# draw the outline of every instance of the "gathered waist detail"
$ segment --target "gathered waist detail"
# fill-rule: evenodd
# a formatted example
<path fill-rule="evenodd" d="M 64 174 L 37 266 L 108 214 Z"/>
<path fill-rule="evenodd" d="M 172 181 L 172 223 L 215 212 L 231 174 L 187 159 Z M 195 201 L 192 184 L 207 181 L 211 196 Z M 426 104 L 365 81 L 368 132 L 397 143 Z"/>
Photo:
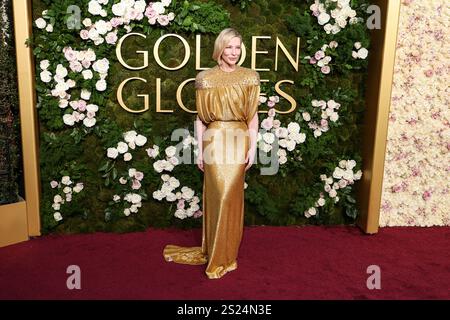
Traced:
<path fill-rule="evenodd" d="M 209 128 L 248 128 L 246 122 L 237 120 L 230 120 L 224 121 L 220 120 L 216 120 L 211 122 L 206 126 Z"/>

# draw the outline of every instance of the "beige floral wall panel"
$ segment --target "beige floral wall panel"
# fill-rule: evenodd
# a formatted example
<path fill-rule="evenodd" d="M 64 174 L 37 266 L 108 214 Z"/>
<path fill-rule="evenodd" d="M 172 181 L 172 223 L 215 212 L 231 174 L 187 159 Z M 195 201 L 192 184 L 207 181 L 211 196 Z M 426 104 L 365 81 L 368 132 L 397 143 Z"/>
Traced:
<path fill-rule="evenodd" d="M 400 15 L 400 21 L 391 102 L 381 210 L 380 217 L 380 226 L 423 226 L 450 225 L 450 153 L 449 90 L 450 78 L 449 11 L 450 2 L 443 0 L 403 0 Z"/>

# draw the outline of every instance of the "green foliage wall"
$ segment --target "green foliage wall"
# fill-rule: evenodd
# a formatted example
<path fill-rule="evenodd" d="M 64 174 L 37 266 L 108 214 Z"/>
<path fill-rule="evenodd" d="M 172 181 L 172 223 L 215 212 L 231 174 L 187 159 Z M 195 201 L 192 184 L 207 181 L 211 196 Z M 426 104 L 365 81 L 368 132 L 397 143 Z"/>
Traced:
<path fill-rule="evenodd" d="M 14 51 L 15 51 L 12 21 L 12 2 L 4 0 L 0 2 L 0 17 L 2 17 L 2 27 L 0 31 L 0 204 L 7 204 L 16 202 L 20 200 L 19 196 L 24 196 L 23 179 L 23 172 L 21 162 L 21 149 L 20 126 L 18 96 L 16 63 Z"/>
<path fill-rule="evenodd" d="M 363 23 L 349 26 L 337 34 L 326 34 L 308 8 L 314 1 L 269 0 L 241 1 L 177 1 L 173 6 L 176 16 L 174 23 L 164 28 L 134 27 L 133 32 L 146 33 L 146 39 L 136 37 L 126 43 L 122 54 L 129 65 L 142 65 L 142 56 L 135 54 L 136 50 L 149 50 L 149 67 L 144 70 L 132 71 L 125 69 L 118 61 L 114 50 L 105 45 L 97 46 L 81 41 L 77 32 L 62 32 L 68 15 L 65 10 L 71 1 L 33 0 L 34 19 L 40 18 L 43 10 L 51 8 L 58 32 L 46 33 L 36 30 L 34 39 L 30 43 L 34 48 L 37 67 L 42 60 L 53 56 L 67 46 L 79 50 L 93 48 L 98 57 L 107 57 L 110 62 L 107 91 L 101 94 L 92 90 L 92 98 L 100 107 L 95 128 L 68 127 L 63 123 L 61 111 L 53 97 L 45 97 L 46 87 L 37 76 L 37 89 L 39 96 L 41 181 L 43 190 L 42 213 L 44 232 L 58 232 L 127 231 L 142 230 L 149 226 L 188 228 L 201 225 L 201 219 L 192 218 L 181 220 L 173 216 L 175 206 L 152 199 L 152 192 L 158 188 L 161 181 L 144 149 L 133 155 L 133 166 L 144 173 L 143 188 L 148 196 L 140 212 L 125 218 L 111 203 L 111 198 L 117 191 L 112 181 L 128 170 L 124 163 L 116 163 L 113 170 L 106 157 L 106 149 L 121 140 L 123 131 L 134 130 L 148 138 L 147 147 L 157 143 L 162 151 L 171 144 L 170 135 L 175 128 L 186 128 L 193 136 L 195 114 L 188 113 L 178 107 L 175 96 L 177 88 L 184 80 L 195 77 L 195 35 L 201 34 L 201 67 L 214 66 L 211 56 L 215 37 L 224 27 L 233 26 L 242 33 L 247 50 L 247 58 L 243 65 L 250 68 L 251 36 L 271 36 L 270 40 L 258 40 L 258 50 L 268 50 L 268 55 L 257 55 L 257 67 L 272 70 L 260 72 L 261 79 L 268 79 L 269 83 L 263 83 L 262 90 L 270 95 L 277 80 L 294 80 L 294 85 L 283 85 L 283 90 L 296 99 L 297 107 L 296 112 L 276 117 L 284 124 L 297 120 L 306 136 L 306 142 L 299 145 L 276 176 L 262 176 L 255 165 L 247 175 L 245 224 L 270 224 L 275 225 L 352 223 L 356 212 L 352 188 L 348 187 L 338 204 L 327 203 L 317 217 L 308 219 L 302 214 L 317 198 L 319 192 L 323 191 L 323 183 L 318 177 L 324 173 L 330 175 L 341 159 L 354 159 L 360 167 L 360 125 L 364 109 L 365 74 L 368 60 L 355 60 L 351 55 L 354 43 L 359 42 L 366 48 L 371 48 L 368 33 Z M 164 70 L 156 64 L 153 55 L 153 46 L 157 39 L 167 33 L 177 33 L 187 40 L 191 49 L 190 61 L 183 69 L 175 71 Z M 312 99 L 335 100 L 341 104 L 339 111 L 340 121 L 330 125 L 330 130 L 316 139 L 301 118 L 302 112 L 314 113 L 311 103 Z M 84 189 L 70 205 L 64 207 L 64 220 L 58 223 L 54 220 L 52 205 L 55 192 L 49 183 L 65 175 L 84 182 Z M 304 59 L 332 40 L 339 42 L 339 46 L 328 54 L 332 56 L 331 73 L 325 76 Z M 147 83 L 134 82 L 124 89 L 125 103 L 131 108 L 141 109 L 144 101 L 136 94 L 150 94 L 150 111 L 138 114 L 128 113 L 119 106 L 116 96 L 118 85 L 130 76 L 148 79 Z M 182 185 L 188 185 L 202 196 L 202 176 L 195 165 L 182 165 L 173 170 Z M 171 38 L 160 46 L 160 59 L 168 66 L 177 66 L 184 58 L 184 50 L 179 41 Z M 276 36 L 280 39 L 295 58 L 296 36 L 301 38 L 299 73 L 295 71 L 283 53 L 279 52 L 278 72 L 274 72 Z M 189 83 L 183 91 L 183 102 L 188 108 L 195 110 L 194 83 Z M 168 114 L 155 112 L 156 78 L 161 78 L 161 108 L 175 110 Z M 365 18 L 367 1 L 352 1 L 352 8 L 356 10 L 359 17 Z M 82 9 L 82 17 L 88 16 L 87 7 L 88 0 L 77 3 Z M 288 101 L 282 99 L 277 108 L 285 111 L 291 107 Z M 62 53 L 57 62 L 64 63 L 64 57 Z M 260 113 L 260 121 L 266 117 L 266 113 Z M 95 81 L 89 84 L 95 88 Z"/>

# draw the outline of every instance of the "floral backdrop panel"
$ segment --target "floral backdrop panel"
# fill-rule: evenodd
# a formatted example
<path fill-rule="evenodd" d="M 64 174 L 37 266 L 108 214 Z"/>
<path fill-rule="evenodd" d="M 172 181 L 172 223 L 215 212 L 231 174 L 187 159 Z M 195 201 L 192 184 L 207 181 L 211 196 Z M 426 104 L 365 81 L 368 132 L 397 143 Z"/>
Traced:
<path fill-rule="evenodd" d="M 242 66 L 258 70 L 262 80 L 260 102 L 257 161 L 245 177 L 246 224 L 298 225 L 354 223 L 358 213 L 354 193 L 361 176 L 360 130 L 365 108 L 364 95 L 370 44 L 369 31 L 366 25 L 369 2 L 364 0 L 355 1 L 229 0 L 206 1 L 83 0 L 75 2 L 67 0 L 33 0 L 34 37 L 30 41 L 36 60 L 36 83 L 40 129 L 40 161 L 43 197 L 41 208 L 44 232 L 133 231 L 152 226 L 160 227 L 173 226 L 184 228 L 201 225 L 202 176 L 194 162 L 198 149 L 194 126 L 196 114 L 194 80 L 198 71 L 214 66 L 211 56 L 216 35 L 225 27 L 236 27 L 242 34 L 246 54 L 242 55 Z"/>
<path fill-rule="evenodd" d="M 429 1 L 403 0 L 401 10 L 389 123 L 387 152 L 385 165 L 380 226 L 421 226 L 450 225 L 450 181 L 449 177 L 450 167 L 450 109 L 449 92 L 450 75 L 449 14 L 449 1 Z"/>

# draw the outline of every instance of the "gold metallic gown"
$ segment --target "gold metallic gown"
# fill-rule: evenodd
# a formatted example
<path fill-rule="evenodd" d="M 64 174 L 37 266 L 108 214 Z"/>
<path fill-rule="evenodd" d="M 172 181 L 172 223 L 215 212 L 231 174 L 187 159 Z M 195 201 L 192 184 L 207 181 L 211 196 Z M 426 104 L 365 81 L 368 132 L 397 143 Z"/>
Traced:
<path fill-rule="evenodd" d="M 248 124 L 257 112 L 259 102 L 260 86 L 259 74 L 254 70 L 238 66 L 231 72 L 225 72 L 217 66 L 197 74 L 195 83 L 196 91 L 196 105 L 199 118 L 207 127 L 202 138 L 203 144 L 204 171 L 203 190 L 203 214 L 202 247 L 182 247 L 174 245 L 166 245 L 163 254 L 166 261 L 193 265 L 207 264 L 205 272 L 210 279 L 220 278 L 229 271 L 236 269 L 238 252 L 242 237 L 244 221 L 244 197 L 245 159 L 249 146 L 250 140 L 248 132 Z"/>

